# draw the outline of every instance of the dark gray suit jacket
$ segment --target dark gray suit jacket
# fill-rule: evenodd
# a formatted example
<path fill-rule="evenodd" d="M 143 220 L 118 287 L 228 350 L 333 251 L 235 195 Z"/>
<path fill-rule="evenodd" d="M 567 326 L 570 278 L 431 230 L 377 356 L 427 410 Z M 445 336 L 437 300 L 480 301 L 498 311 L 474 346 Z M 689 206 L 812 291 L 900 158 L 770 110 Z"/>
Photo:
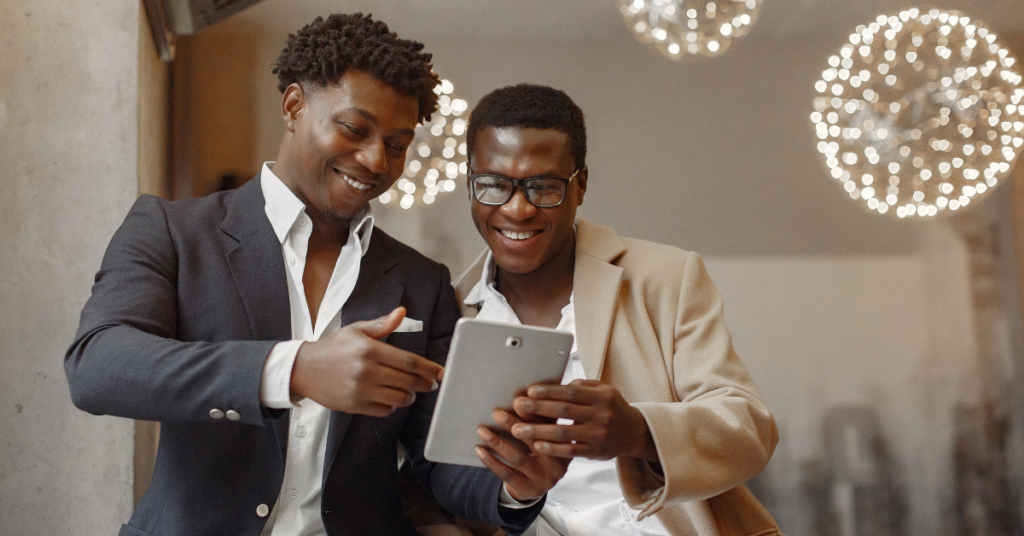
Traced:
<path fill-rule="evenodd" d="M 267 519 L 257 516 L 258 505 L 273 506 L 282 484 L 290 412 L 263 408 L 259 402 L 262 367 L 274 343 L 291 338 L 289 298 L 280 244 L 264 211 L 264 199 L 258 177 L 239 189 L 198 199 L 172 201 L 142 195 L 112 239 L 82 315 L 79 331 L 64 360 L 74 405 L 91 413 L 162 422 L 153 483 L 120 535 L 258 535 Z M 423 458 L 423 446 L 437 395 L 420 395 L 415 404 L 382 419 L 332 411 L 323 479 L 322 518 L 330 535 L 415 535 L 412 525 L 403 517 L 397 490 L 396 441 L 402 442 L 421 481 L 446 508 L 459 515 L 501 525 L 511 532 L 520 533 L 538 513 L 541 504 L 522 511 L 497 507 L 501 481 L 484 469 L 430 463 Z M 386 342 L 443 364 L 459 312 L 446 269 L 375 228 L 353 293 L 342 309 L 342 325 L 382 316 L 400 305 L 423 324 L 423 332 L 391 334 Z M 211 418 L 212 409 L 237 411 L 238 421 Z"/>

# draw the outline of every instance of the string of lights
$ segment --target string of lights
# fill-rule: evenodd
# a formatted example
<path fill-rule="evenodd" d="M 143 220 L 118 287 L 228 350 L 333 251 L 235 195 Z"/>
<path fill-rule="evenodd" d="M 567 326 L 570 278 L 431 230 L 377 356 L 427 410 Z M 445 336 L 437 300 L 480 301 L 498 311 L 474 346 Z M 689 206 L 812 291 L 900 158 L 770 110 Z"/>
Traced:
<path fill-rule="evenodd" d="M 417 127 L 414 139 L 409 149 L 404 171 L 393 187 L 377 198 L 382 205 L 397 205 L 406 210 L 418 205 L 429 205 L 445 194 L 455 190 L 459 177 L 464 178 L 467 172 L 465 135 L 468 122 L 462 116 L 468 111 L 468 102 L 455 96 L 453 84 L 445 78 L 433 91 L 439 96 L 439 108 L 429 121 Z"/>
<path fill-rule="evenodd" d="M 620 10 L 626 24 L 640 42 L 650 44 L 668 58 L 677 61 L 696 56 L 714 57 L 725 53 L 734 39 L 746 35 L 756 21 L 762 0 L 619 0 Z"/>
<path fill-rule="evenodd" d="M 836 55 L 831 56 L 816 86 L 810 118 L 818 139 L 817 148 L 831 176 L 852 199 L 862 203 L 871 211 L 900 218 L 929 217 L 950 213 L 979 200 L 1005 180 L 1024 143 L 1024 79 L 1014 67 L 1016 62 L 994 33 L 982 23 L 956 11 L 910 9 L 893 16 L 882 15 L 868 25 L 859 25 Z"/>

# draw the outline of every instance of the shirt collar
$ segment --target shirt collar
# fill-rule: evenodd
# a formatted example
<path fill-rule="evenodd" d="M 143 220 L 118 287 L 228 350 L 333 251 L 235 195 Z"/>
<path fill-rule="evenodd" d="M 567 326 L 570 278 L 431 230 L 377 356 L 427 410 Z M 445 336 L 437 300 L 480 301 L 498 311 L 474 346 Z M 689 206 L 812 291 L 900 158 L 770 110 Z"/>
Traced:
<path fill-rule="evenodd" d="M 502 293 L 496 288 L 495 281 L 497 266 L 492 252 L 488 251 L 483 266 L 481 278 L 471 290 L 463 301 L 465 305 L 476 305 L 483 315 L 483 309 L 489 308 L 488 320 L 512 321 L 519 322 L 518 318 Z M 574 291 L 570 296 L 568 304 L 562 308 L 560 312 L 562 317 L 558 329 L 566 329 L 575 333 L 574 296 Z M 574 341 L 574 351 L 576 346 Z"/>
<path fill-rule="evenodd" d="M 496 263 L 492 252 L 488 250 L 483 266 L 481 277 L 464 299 L 464 304 L 469 305 L 478 305 L 485 301 L 492 293 L 498 294 L 494 282 L 496 271 Z"/>
<path fill-rule="evenodd" d="M 261 186 L 265 200 L 265 211 L 268 218 L 280 243 L 283 244 L 299 218 L 305 215 L 305 206 L 301 201 L 273 172 L 271 166 L 276 162 L 264 162 L 261 173 Z M 369 247 L 374 223 L 371 207 L 368 205 L 353 218 L 350 232 L 356 235 L 359 241 L 362 255 L 365 255 Z"/>
<path fill-rule="evenodd" d="M 481 277 L 464 299 L 464 304 L 469 305 L 479 305 L 492 295 L 500 296 L 504 301 L 504 296 L 498 291 L 494 283 L 497 265 L 492 252 L 488 249 L 487 255 L 484 262 Z M 574 234 L 576 231 L 577 226 L 574 222 Z M 570 305 L 572 302 L 572 296 L 570 296 Z"/>

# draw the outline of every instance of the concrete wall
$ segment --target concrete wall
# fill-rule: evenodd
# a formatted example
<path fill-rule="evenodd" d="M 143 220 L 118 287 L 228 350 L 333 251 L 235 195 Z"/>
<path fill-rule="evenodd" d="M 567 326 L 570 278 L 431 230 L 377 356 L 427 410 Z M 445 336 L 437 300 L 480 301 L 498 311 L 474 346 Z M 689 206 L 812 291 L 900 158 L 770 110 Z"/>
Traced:
<path fill-rule="evenodd" d="M 70 402 L 62 361 L 107 242 L 136 196 L 138 177 L 138 71 L 139 3 L 80 0 L 73 5 L 57 0 L 6 0 L 0 4 L 0 237 L 0 405 L 0 534 L 111 535 L 128 518 L 132 505 L 132 421 L 91 416 L 76 410 Z"/>

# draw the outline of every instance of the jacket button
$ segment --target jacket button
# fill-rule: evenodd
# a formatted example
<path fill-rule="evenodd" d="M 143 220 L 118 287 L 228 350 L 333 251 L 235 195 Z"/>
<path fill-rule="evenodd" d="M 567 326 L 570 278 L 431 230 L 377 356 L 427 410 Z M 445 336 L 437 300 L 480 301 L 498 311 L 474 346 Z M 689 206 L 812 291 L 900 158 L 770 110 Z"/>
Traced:
<path fill-rule="evenodd" d="M 256 512 L 259 517 L 266 517 L 269 513 L 269 509 L 267 505 L 265 504 L 259 504 L 256 509 Z"/>
<path fill-rule="evenodd" d="M 225 414 L 222 410 L 215 408 L 210 410 L 209 415 L 211 418 L 216 419 L 222 419 L 225 415 Z"/>
<path fill-rule="evenodd" d="M 237 411 L 233 410 L 228 410 L 225 414 L 228 420 L 235 421 L 237 421 L 241 419 L 240 415 Z"/>

